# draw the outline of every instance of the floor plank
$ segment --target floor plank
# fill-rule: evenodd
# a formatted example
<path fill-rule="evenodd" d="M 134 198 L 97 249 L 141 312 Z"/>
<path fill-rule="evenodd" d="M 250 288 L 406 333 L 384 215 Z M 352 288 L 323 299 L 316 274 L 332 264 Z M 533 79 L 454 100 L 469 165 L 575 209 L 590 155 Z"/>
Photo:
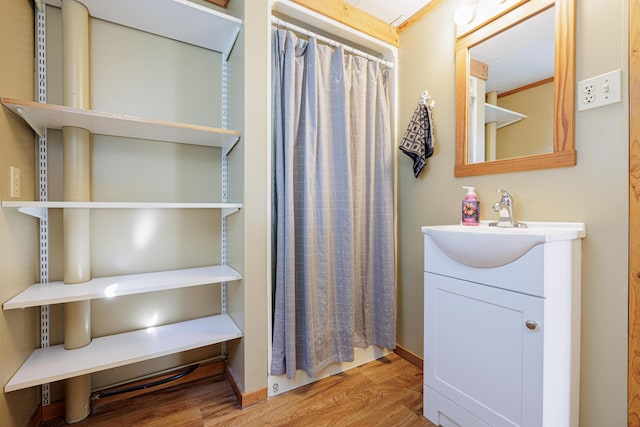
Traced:
<path fill-rule="evenodd" d="M 207 427 L 214 426 L 261 426 L 419 426 L 436 427 L 422 416 L 423 401 L 422 378 L 421 370 L 394 353 L 380 359 L 283 394 L 248 408 L 241 409 L 229 384 L 222 376 L 204 379 L 170 388 L 147 395 L 134 397 L 96 407 L 89 418 L 73 425 L 98 427 L 161 426 Z M 57 427 L 66 425 L 62 419 L 46 422 L 43 427 Z"/>

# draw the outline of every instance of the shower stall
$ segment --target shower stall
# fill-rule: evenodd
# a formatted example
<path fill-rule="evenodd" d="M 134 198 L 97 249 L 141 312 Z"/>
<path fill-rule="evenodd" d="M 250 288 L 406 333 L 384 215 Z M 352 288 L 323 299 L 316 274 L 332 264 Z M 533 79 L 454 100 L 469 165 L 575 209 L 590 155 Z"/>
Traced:
<path fill-rule="evenodd" d="M 395 347 L 395 278 L 396 159 L 395 106 L 397 48 L 288 1 L 272 2 L 272 128 L 271 261 L 272 268 L 269 340 L 269 396 L 275 395 L 381 357 Z"/>

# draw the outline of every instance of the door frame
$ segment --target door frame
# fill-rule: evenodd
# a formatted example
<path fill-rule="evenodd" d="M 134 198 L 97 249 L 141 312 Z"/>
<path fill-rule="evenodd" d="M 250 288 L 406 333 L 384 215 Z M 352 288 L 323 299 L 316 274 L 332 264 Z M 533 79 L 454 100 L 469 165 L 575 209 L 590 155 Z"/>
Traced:
<path fill-rule="evenodd" d="M 630 0 L 629 5 L 629 171 L 629 249 L 628 308 L 628 426 L 640 427 L 640 5 L 638 1 Z"/>

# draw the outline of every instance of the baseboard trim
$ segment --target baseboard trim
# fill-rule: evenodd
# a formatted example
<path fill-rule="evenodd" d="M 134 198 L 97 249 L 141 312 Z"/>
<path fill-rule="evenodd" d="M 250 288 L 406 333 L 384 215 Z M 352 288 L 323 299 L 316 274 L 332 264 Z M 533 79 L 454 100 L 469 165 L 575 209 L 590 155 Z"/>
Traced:
<path fill-rule="evenodd" d="M 214 377 L 225 373 L 225 361 L 219 361 L 200 366 L 192 372 L 185 376 L 170 382 L 138 390 L 97 399 L 92 399 L 91 404 L 92 409 L 96 408 L 105 404 L 123 400 L 132 397 L 150 393 L 205 378 Z M 54 402 L 49 405 L 39 407 L 32 419 L 40 421 L 33 425 L 31 420 L 28 427 L 37 427 L 43 422 L 65 417 L 65 402 L 62 400 Z M 158 381 L 175 375 L 175 371 L 157 376 L 137 381 L 120 386 L 104 390 L 105 391 L 115 391 L 154 381 Z M 40 412 L 39 419 L 33 418 Z"/>
<path fill-rule="evenodd" d="M 243 393 L 238 385 L 237 381 L 234 376 L 232 372 L 227 367 L 226 372 L 226 377 L 230 384 L 240 404 L 240 407 L 243 409 L 256 404 L 266 401 L 268 398 L 268 391 L 267 387 L 260 389 L 247 393 Z"/>
<path fill-rule="evenodd" d="M 396 348 L 395 348 L 394 352 L 400 356 L 422 370 L 424 370 L 424 362 L 422 358 L 414 353 L 405 348 L 400 345 L 396 344 Z"/>

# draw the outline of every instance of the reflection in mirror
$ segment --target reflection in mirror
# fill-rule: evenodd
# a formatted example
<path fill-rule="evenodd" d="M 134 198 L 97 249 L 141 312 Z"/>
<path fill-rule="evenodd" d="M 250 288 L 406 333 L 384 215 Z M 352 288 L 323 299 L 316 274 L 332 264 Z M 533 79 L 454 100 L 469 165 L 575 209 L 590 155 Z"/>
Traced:
<path fill-rule="evenodd" d="M 474 46 L 470 50 L 468 141 L 468 163 L 473 163 L 552 152 L 553 144 L 554 8 L 549 8 L 517 25 Z"/>
<path fill-rule="evenodd" d="M 575 0 L 529 0 L 495 19 L 462 36 L 456 43 L 456 157 L 455 176 L 466 176 L 576 165 L 576 154 L 574 148 L 575 16 Z"/>

